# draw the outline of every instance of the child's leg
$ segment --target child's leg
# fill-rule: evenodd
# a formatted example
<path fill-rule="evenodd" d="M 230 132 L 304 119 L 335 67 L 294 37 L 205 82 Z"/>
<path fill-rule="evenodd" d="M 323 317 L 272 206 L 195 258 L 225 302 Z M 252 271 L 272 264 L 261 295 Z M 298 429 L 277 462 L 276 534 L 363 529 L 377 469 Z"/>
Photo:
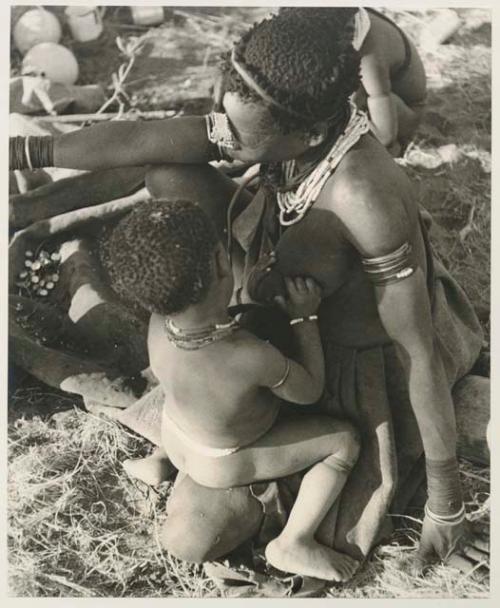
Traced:
<path fill-rule="evenodd" d="M 328 416 L 301 416 L 280 417 L 269 432 L 250 446 L 246 447 L 231 455 L 212 459 L 198 467 L 188 456 L 189 474 L 196 479 L 197 474 L 201 474 L 200 483 L 217 487 L 228 487 L 247 484 L 257 481 L 282 477 L 314 465 L 312 469 L 304 476 L 297 499 L 285 528 L 279 537 L 268 545 L 266 555 L 271 564 L 282 570 L 330 580 L 346 580 L 352 576 L 357 565 L 355 560 L 318 543 L 314 537 L 319 525 L 337 498 L 347 478 L 348 473 L 356 461 L 359 449 L 354 429 L 348 423 L 337 421 Z"/>
<path fill-rule="evenodd" d="M 313 466 L 303 478 L 297 498 L 285 527 L 279 536 L 266 546 L 266 558 L 272 565 L 281 570 L 328 580 L 345 581 L 351 578 L 357 567 L 357 561 L 348 556 L 319 543 L 315 539 L 315 533 L 329 510 L 335 502 L 347 478 L 347 472 L 337 469 L 335 463 L 328 458 Z"/>
<path fill-rule="evenodd" d="M 335 454 L 352 466 L 356 460 L 358 451 L 354 428 L 349 423 L 337 420 L 327 415 L 303 415 L 287 414 L 280 416 L 271 429 L 263 436 L 250 445 L 241 448 L 233 454 L 213 457 L 198 453 L 184 443 L 172 433 L 165 434 L 163 441 L 171 461 L 198 483 L 209 487 L 224 488 L 250 484 L 254 482 L 284 477 L 307 468 Z M 168 431 L 167 424 L 164 429 Z"/>
<path fill-rule="evenodd" d="M 127 459 L 122 464 L 126 472 L 131 476 L 149 485 L 157 485 L 170 477 L 174 470 L 174 468 L 163 448 L 159 447 L 154 451 L 152 455 L 145 458 L 137 459 Z"/>

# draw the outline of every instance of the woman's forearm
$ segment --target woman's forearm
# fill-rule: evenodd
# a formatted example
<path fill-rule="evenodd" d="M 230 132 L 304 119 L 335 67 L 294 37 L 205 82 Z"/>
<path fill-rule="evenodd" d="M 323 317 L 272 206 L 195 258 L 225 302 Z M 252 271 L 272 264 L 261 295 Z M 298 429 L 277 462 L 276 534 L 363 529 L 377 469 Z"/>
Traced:
<path fill-rule="evenodd" d="M 208 141 L 205 118 L 200 116 L 190 116 L 153 121 L 116 121 L 95 125 L 56 137 L 53 150 L 54 166 L 59 167 L 89 170 L 94 170 L 128 166 L 165 164 L 172 163 L 186 163 L 191 164 L 204 163 L 217 159 L 217 148 Z"/>
<path fill-rule="evenodd" d="M 442 360 L 435 345 L 431 353 L 407 353 L 407 369 L 409 396 L 421 435 L 426 458 L 432 460 L 447 460 L 456 456 L 456 424 L 453 404 Z"/>

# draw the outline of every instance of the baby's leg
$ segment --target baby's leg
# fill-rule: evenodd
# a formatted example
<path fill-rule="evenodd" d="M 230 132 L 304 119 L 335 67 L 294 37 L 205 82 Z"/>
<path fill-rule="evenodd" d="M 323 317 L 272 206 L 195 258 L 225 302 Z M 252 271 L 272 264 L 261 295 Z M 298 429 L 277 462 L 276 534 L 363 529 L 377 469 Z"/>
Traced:
<path fill-rule="evenodd" d="M 151 456 L 139 459 L 127 459 L 122 463 L 125 470 L 129 475 L 149 485 L 157 485 L 169 478 L 173 472 L 174 468 L 165 451 L 160 447 L 155 450 Z"/>

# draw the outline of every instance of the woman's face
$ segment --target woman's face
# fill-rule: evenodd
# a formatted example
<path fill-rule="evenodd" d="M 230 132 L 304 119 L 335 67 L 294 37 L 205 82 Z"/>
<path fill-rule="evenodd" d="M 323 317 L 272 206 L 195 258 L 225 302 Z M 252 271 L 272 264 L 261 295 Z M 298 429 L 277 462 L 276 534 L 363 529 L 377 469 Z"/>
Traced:
<path fill-rule="evenodd" d="M 228 154 L 236 160 L 251 162 L 269 162 L 293 159 L 302 155 L 310 146 L 307 136 L 303 133 L 297 131 L 286 134 L 282 132 L 266 106 L 260 103 L 243 101 L 237 93 L 225 92 L 222 101 L 223 110 L 226 114 L 237 141 L 235 149 L 228 150 Z"/>

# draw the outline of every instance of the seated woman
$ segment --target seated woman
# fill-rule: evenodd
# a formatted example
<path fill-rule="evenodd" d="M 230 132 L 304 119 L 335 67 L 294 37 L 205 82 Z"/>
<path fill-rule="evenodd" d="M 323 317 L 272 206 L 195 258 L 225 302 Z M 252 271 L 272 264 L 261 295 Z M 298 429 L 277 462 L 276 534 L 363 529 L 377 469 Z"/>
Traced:
<path fill-rule="evenodd" d="M 141 123 L 123 121 L 90 127 L 55 138 L 11 141 L 12 168 L 52 165 L 87 169 L 151 164 L 145 183 L 155 198 L 201 200 L 221 238 L 227 239 L 236 283 L 235 296 L 265 304 L 284 293 L 284 276 L 311 276 L 321 285 L 324 296 L 319 313 L 327 376 L 322 411 L 351 420 L 361 433 L 362 450 L 342 495 L 335 527 L 324 525 L 318 534 L 319 541 L 356 557 L 365 557 L 380 537 L 388 510 L 405 508 L 421 455 L 425 456 L 428 496 L 418 559 L 425 561 L 436 555 L 447 559 L 464 539 L 464 509 L 456 451 L 456 427 L 450 389 L 473 365 L 482 343 L 479 323 L 463 292 L 431 253 L 424 221 L 410 181 L 371 132 L 367 116 L 349 102 L 359 85 L 359 56 L 349 43 L 350 32 L 334 37 L 326 20 L 286 12 L 256 25 L 238 41 L 223 63 L 222 112 Z M 187 481 L 174 491 L 163 540 L 172 553 L 195 562 L 225 554 L 257 531 L 261 518 L 255 499 L 243 488 L 226 493 Z M 243 189 L 230 205 L 237 186 L 206 163 L 225 158 L 261 163 L 261 187 L 255 197 Z"/>

